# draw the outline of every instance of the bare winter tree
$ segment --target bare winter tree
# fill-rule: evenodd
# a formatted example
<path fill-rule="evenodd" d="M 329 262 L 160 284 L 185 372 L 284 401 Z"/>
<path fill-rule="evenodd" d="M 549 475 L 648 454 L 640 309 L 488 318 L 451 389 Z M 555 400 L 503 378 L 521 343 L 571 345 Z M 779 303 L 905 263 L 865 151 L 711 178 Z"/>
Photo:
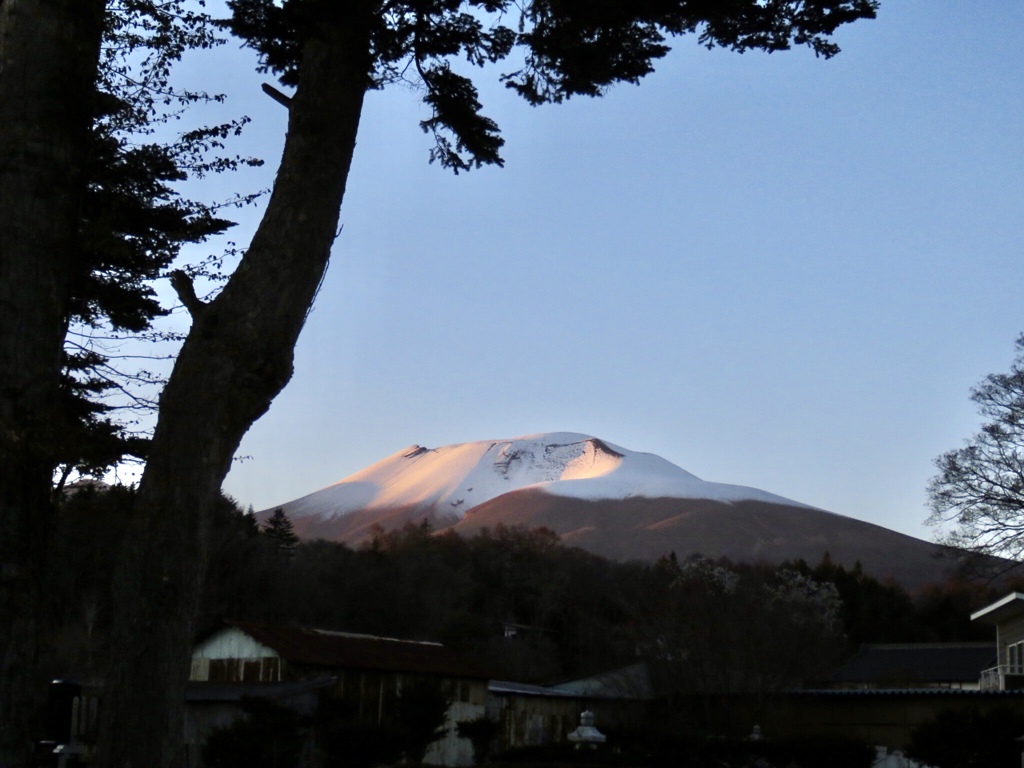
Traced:
<path fill-rule="evenodd" d="M 943 454 L 935 462 L 940 472 L 931 481 L 928 489 L 932 511 L 928 522 L 939 529 L 943 542 L 963 549 L 1020 560 L 1024 552 L 1024 334 L 1016 340 L 1017 355 L 1008 373 L 990 375 L 972 391 L 971 397 L 985 421 L 980 430 L 960 448 Z"/>

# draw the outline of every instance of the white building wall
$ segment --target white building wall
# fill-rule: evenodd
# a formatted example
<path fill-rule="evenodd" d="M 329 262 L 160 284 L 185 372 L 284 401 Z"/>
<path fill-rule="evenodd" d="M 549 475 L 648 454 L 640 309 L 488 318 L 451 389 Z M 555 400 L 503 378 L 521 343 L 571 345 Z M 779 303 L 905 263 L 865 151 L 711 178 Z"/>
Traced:
<path fill-rule="evenodd" d="M 217 632 L 213 635 L 194 647 L 192 659 L 253 659 L 273 657 L 278 657 L 277 653 L 272 649 L 259 643 L 253 638 L 235 627 L 229 627 Z"/>
<path fill-rule="evenodd" d="M 272 649 L 261 644 L 238 628 L 230 627 L 219 631 L 195 647 L 191 658 L 190 681 L 208 681 L 212 678 L 220 680 L 258 682 L 277 681 L 281 679 L 282 665 L 279 655 Z"/>

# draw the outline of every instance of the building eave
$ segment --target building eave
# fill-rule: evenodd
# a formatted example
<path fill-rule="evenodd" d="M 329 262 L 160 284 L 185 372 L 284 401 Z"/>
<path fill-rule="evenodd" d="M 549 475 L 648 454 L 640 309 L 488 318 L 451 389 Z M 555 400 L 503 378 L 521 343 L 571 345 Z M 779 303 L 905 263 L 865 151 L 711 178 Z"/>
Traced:
<path fill-rule="evenodd" d="M 971 621 L 979 621 L 985 623 L 994 624 L 1016 615 L 1024 614 L 1024 593 L 1012 592 L 999 600 L 970 615 Z"/>

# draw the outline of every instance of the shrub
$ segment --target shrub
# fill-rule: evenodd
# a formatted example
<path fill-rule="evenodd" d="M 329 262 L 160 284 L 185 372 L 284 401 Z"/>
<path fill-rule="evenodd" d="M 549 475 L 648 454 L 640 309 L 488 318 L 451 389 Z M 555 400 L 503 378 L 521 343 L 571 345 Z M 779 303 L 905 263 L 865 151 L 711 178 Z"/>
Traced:
<path fill-rule="evenodd" d="M 304 736 L 300 716 L 291 709 L 263 699 L 243 699 L 241 705 L 246 716 L 225 727 L 217 729 L 210 734 L 202 749 L 204 763 L 209 768 L 296 768 Z"/>
<path fill-rule="evenodd" d="M 1021 746 L 1016 739 L 1024 733 L 1024 715 L 1001 706 L 986 710 L 975 708 L 964 710 L 951 710 L 940 713 L 931 721 L 920 726 L 913 732 L 907 755 L 936 768 L 1018 768 L 1021 764 Z"/>
<path fill-rule="evenodd" d="M 473 720 L 459 721 L 457 725 L 457 733 L 460 738 L 468 739 L 472 743 L 474 764 L 479 765 L 485 762 L 489 756 L 491 747 L 498 733 L 498 723 L 489 719 L 485 716 L 481 716 Z"/>

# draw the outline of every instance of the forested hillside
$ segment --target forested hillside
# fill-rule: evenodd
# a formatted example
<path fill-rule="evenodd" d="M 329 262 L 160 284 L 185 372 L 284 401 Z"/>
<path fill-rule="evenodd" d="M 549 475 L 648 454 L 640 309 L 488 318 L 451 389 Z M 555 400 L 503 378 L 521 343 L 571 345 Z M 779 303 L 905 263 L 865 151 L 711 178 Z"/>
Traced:
<path fill-rule="evenodd" d="M 233 501 L 223 497 L 208 537 L 209 557 L 201 625 L 210 629 L 225 619 L 294 624 L 389 636 L 437 640 L 488 663 L 495 677 L 528 681 L 547 681 L 607 668 L 642 655 L 658 656 L 666 642 L 690 649 L 691 657 L 725 652 L 732 638 L 742 642 L 771 623 L 778 638 L 803 621 L 794 638 L 817 635 L 796 648 L 805 668 L 784 671 L 791 676 L 819 675 L 862 642 L 909 642 L 990 639 L 990 629 L 970 626 L 969 613 L 1008 589 L 961 580 L 928 587 L 912 595 L 895 583 L 882 583 L 859 570 L 833 564 L 826 553 L 815 567 L 800 561 L 775 567 L 694 559 L 681 562 L 670 552 L 657 563 L 616 563 L 562 544 L 551 531 L 499 528 L 468 538 L 418 525 L 378 535 L 359 549 L 323 541 L 297 543 L 285 515 L 263 528 Z M 82 490 L 65 498 L 51 589 L 54 625 L 62 628 L 53 640 L 53 674 L 96 673 L 117 599 L 111 592 L 111 558 L 130 513 L 133 490 L 123 488 Z M 807 621 L 817 622 L 815 633 L 804 632 Z"/>

